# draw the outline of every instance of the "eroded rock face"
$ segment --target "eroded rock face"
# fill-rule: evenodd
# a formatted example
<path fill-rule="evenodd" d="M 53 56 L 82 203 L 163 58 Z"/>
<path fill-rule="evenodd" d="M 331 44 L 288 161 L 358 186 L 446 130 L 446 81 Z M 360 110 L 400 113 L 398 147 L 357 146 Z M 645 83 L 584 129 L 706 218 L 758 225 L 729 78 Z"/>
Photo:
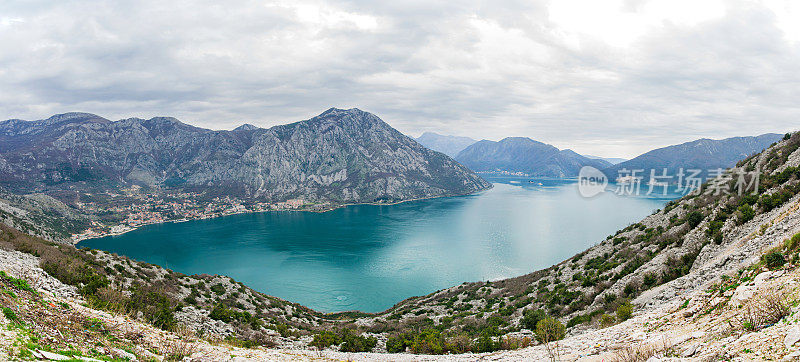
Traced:
<path fill-rule="evenodd" d="M 391 127 L 375 115 L 357 109 L 343 110 L 333 108 L 310 120 L 263 129 L 252 126 L 240 127 L 232 131 L 214 131 L 186 125 L 173 118 L 158 117 L 147 120 L 133 118 L 113 122 L 91 114 L 73 113 L 54 116 L 46 120 L 30 122 L 15 120 L 0 122 L 0 181 L 14 191 L 27 192 L 46 189 L 103 187 L 136 184 L 153 187 L 170 187 L 278 201 L 300 196 L 310 201 L 327 201 L 335 203 L 388 202 L 469 193 L 488 188 L 490 184 L 445 155 L 429 150 Z"/>

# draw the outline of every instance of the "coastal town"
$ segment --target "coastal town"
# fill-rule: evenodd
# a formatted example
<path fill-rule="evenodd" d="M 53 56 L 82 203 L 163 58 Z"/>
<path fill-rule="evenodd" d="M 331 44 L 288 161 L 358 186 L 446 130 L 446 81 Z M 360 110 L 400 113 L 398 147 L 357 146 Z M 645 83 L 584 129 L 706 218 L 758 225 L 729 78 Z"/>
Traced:
<path fill-rule="evenodd" d="M 312 203 L 300 198 L 271 203 L 265 202 L 246 201 L 231 196 L 208 198 L 201 194 L 189 192 L 143 192 L 141 187 L 135 185 L 121 190 L 121 193 L 107 193 L 98 198 L 96 194 L 89 199 L 94 201 L 75 202 L 75 206 L 83 213 L 92 216 L 91 227 L 71 236 L 72 243 L 77 243 L 83 240 L 122 234 L 146 225 L 170 222 L 182 222 L 191 220 L 206 219 L 243 213 L 273 211 L 323 211 L 329 209 L 329 203 Z"/>

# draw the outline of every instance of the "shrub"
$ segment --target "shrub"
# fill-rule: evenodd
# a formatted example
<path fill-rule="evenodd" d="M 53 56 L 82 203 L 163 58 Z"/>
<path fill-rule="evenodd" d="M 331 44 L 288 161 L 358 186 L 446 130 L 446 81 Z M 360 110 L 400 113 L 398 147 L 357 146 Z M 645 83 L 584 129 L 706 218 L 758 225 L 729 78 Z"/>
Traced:
<path fill-rule="evenodd" d="M 565 327 L 557 320 L 551 317 L 547 317 L 537 322 L 537 327 L 535 333 L 537 340 L 542 343 L 546 343 L 563 339 L 565 335 Z"/>
<path fill-rule="evenodd" d="M 523 316 L 520 322 L 521 326 L 528 330 L 535 331 L 538 322 L 543 319 L 546 318 L 546 314 L 543 310 L 539 309 L 534 310 L 528 309 L 523 312 Z"/>
<path fill-rule="evenodd" d="M 234 312 L 230 309 L 220 304 L 215 306 L 213 310 L 210 312 L 209 316 L 211 319 L 218 320 L 223 322 L 228 323 L 234 320 Z"/>
<path fill-rule="evenodd" d="M 623 292 L 626 296 L 632 296 L 637 292 L 638 288 L 638 287 L 635 283 L 631 282 L 627 284 L 624 289 Z"/>
<path fill-rule="evenodd" d="M 162 329 L 169 330 L 175 327 L 176 321 L 174 316 L 175 302 L 157 289 L 135 285 L 131 287 L 131 294 L 126 304 L 126 309 L 131 312 L 142 312 L 148 322 L 157 327 Z"/>
<path fill-rule="evenodd" d="M 463 334 L 460 334 L 455 336 L 451 337 L 446 340 L 446 346 L 447 350 L 451 353 L 460 354 L 465 353 L 471 351 L 471 347 L 472 341 L 469 337 Z"/>
<path fill-rule="evenodd" d="M 657 281 L 657 276 L 653 273 L 648 273 L 643 277 L 642 284 L 644 288 L 644 289 L 648 289 L 656 284 L 658 280 Z"/>
<path fill-rule="evenodd" d="M 699 225 L 702 221 L 704 217 L 702 213 L 698 211 L 693 211 L 689 213 L 688 213 L 686 217 L 687 222 L 691 228 L 689 229 L 693 229 Z"/>
<path fill-rule="evenodd" d="M 602 314 L 599 321 L 600 325 L 602 328 L 606 328 L 611 326 L 615 324 L 616 320 L 614 316 L 607 314 L 603 313 L 605 314 Z"/>
<path fill-rule="evenodd" d="M 755 210 L 748 204 L 744 204 L 738 208 L 739 214 L 737 220 L 740 225 L 745 223 L 751 220 L 755 217 Z"/>
<path fill-rule="evenodd" d="M 4 316 L 10 321 L 14 323 L 19 323 L 20 319 L 12 309 L 7 307 L 3 307 L 2 310 Z"/>
<path fill-rule="evenodd" d="M 411 345 L 412 352 L 418 354 L 443 354 L 447 351 L 444 339 L 439 331 L 434 329 L 427 329 L 416 335 Z"/>
<path fill-rule="evenodd" d="M 782 253 L 777 251 L 773 251 L 761 256 L 761 260 L 766 267 L 772 269 L 778 268 L 784 265 L 786 261 L 785 257 Z"/>
<path fill-rule="evenodd" d="M 8 280 L 16 289 L 30 292 L 31 293 L 36 293 L 35 291 L 29 284 L 26 280 L 12 277 L 8 275 L 5 271 L 0 271 L 0 277 Z"/>
<path fill-rule="evenodd" d="M 387 352 L 392 353 L 400 353 L 405 352 L 407 347 L 409 347 L 412 343 L 407 333 L 402 333 L 404 334 L 394 335 L 389 337 L 386 342 L 386 346 Z"/>
<path fill-rule="evenodd" d="M 210 290 L 213 292 L 218 295 L 222 295 L 225 294 L 226 290 L 224 286 L 221 284 L 216 284 L 212 286 L 211 285 Z"/>
<path fill-rule="evenodd" d="M 795 250 L 799 248 L 800 246 L 800 233 L 794 235 L 789 239 L 785 242 L 784 246 L 785 246 L 787 252 L 790 252 Z"/>
<path fill-rule="evenodd" d="M 487 334 L 481 334 L 477 340 L 473 349 L 474 352 L 479 353 L 493 352 L 499 350 L 501 346 L 499 342 L 494 342 L 491 337 Z"/>
<path fill-rule="evenodd" d="M 62 260 L 42 260 L 41 265 L 43 270 L 63 283 L 70 285 L 77 286 L 81 295 L 86 296 L 90 296 L 94 294 L 101 288 L 108 286 L 109 282 L 105 275 L 99 274 L 96 270 L 80 260 L 71 258 Z"/>
<path fill-rule="evenodd" d="M 569 320 L 566 327 L 570 328 L 577 325 L 586 323 L 591 321 L 591 319 L 592 319 L 590 315 L 577 315 Z"/>
<path fill-rule="evenodd" d="M 514 350 L 531 346 L 532 342 L 531 338 L 527 337 L 521 337 L 523 338 L 515 337 L 506 337 L 501 340 L 500 344 L 501 344 L 500 348 L 504 350 Z"/>
<path fill-rule="evenodd" d="M 618 307 L 616 311 L 617 319 L 620 322 L 630 319 L 632 315 L 633 306 L 629 302 L 625 302 Z"/>
<path fill-rule="evenodd" d="M 374 337 L 365 337 L 354 334 L 353 332 L 347 329 L 344 329 L 341 334 L 342 343 L 340 347 L 340 351 L 345 352 L 370 352 L 377 344 L 377 339 Z"/>
<path fill-rule="evenodd" d="M 754 331 L 776 323 L 790 314 L 791 309 L 788 295 L 783 291 L 777 288 L 773 288 L 765 291 L 755 298 L 753 298 L 742 307 L 741 311 L 737 313 L 737 320 L 741 329 L 749 331 Z"/>
<path fill-rule="evenodd" d="M 323 349 L 333 345 L 338 345 L 341 343 L 341 339 L 336 333 L 329 331 L 324 331 L 315 335 L 310 345 L 318 348 Z M 387 350 L 389 347 L 389 343 L 387 340 Z"/>

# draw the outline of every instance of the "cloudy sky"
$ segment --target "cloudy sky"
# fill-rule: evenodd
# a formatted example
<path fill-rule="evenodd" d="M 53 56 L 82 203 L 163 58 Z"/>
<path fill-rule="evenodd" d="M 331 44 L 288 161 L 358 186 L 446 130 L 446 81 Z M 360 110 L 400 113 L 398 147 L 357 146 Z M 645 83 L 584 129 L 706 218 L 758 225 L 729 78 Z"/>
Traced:
<path fill-rule="evenodd" d="M 800 1 L 657 0 L 457 1 L 415 0 L 393 1 L 221 1 L 5 1 L 0 6 L 0 118 L 40 119 L 56 113 L 86 111 L 112 119 L 169 115 L 198 126 L 226 130 L 245 122 L 265 127 L 312 117 L 330 107 L 357 108 L 372 112 L 408 135 L 416 136 L 425 131 L 490 139 L 521 135 L 587 154 L 630 157 L 653 148 L 703 137 L 716 138 L 800 129 Z"/>

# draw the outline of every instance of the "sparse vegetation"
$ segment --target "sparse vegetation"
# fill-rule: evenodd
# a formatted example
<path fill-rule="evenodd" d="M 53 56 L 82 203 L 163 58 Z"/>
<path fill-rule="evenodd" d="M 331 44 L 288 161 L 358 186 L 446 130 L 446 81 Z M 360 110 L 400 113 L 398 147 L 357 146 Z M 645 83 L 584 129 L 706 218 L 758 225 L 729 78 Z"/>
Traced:
<path fill-rule="evenodd" d="M 616 316 L 618 321 L 622 322 L 627 320 L 631 318 L 633 309 L 633 305 L 628 302 L 626 302 L 622 304 L 616 309 Z"/>

